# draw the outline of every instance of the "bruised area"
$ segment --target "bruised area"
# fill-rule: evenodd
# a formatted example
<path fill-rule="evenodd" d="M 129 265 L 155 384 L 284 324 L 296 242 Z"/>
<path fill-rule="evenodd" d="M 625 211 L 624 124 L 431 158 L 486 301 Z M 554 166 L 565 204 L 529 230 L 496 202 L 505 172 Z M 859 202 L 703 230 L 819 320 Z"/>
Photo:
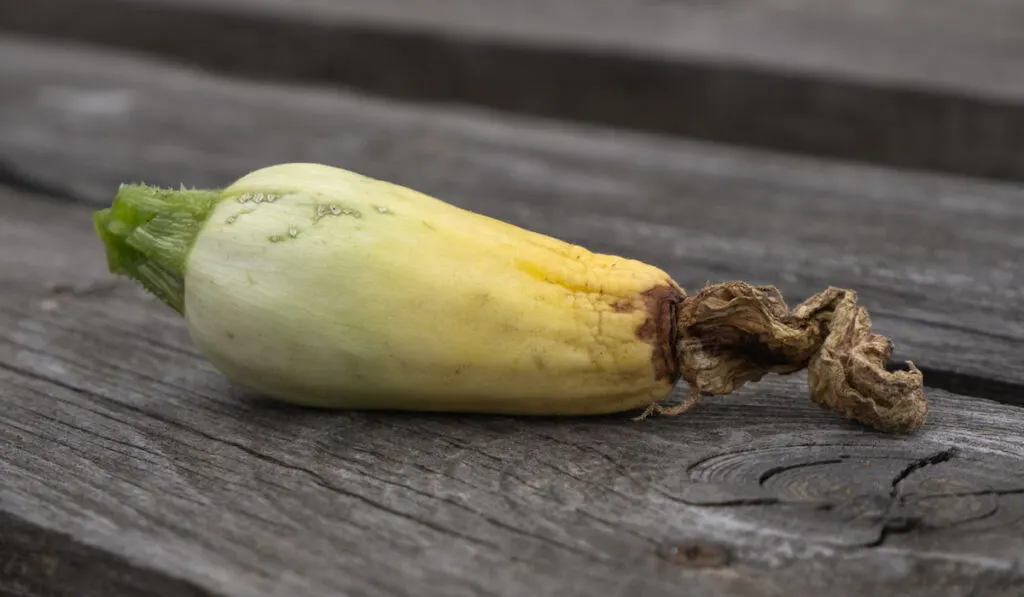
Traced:
<path fill-rule="evenodd" d="M 680 377 L 680 364 L 676 352 L 676 309 L 685 297 L 685 293 L 678 287 L 668 284 L 660 284 L 640 294 L 648 316 L 637 329 L 636 334 L 639 339 L 653 346 L 652 363 L 657 381 L 669 380 L 673 383 Z M 616 311 L 628 309 L 629 305 L 616 305 Z"/>

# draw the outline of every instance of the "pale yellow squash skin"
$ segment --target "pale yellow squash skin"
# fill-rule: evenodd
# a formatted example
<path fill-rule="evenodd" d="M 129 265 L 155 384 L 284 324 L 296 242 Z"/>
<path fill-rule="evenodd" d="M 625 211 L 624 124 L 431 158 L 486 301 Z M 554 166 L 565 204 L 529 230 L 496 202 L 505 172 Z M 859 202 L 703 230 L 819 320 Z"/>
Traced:
<path fill-rule="evenodd" d="M 656 287 L 679 289 L 664 271 L 638 261 L 601 254 L 462 209 L 410 189 L 324 165 L 288 164 L 255 171 L 227 188 L 189 253 L 185 275 L 185 315 L 191 336 L 205 356 L 230 379 L 271 397 L 294 403 L 333 408 L 425 410 L 522 414 L 596 414 L 639 408 L 667 396 L 676 379 L 656 372 L 654 346 L 637 335 L 649 316 L 642 293 Z"/>

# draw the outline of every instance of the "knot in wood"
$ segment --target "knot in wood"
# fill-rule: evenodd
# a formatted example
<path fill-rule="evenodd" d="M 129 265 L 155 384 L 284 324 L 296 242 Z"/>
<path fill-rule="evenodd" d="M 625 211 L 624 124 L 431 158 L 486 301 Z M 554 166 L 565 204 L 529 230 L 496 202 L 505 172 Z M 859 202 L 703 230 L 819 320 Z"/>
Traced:
<path fill-rule="evenodd" d="M 663 558 L 672 563 L 681 566 L 695 568 L 722 567 L 729 564 L 729 552 L 721 545 L 705 541 L 677 541 L 664 544 L 660 551 Z"/>

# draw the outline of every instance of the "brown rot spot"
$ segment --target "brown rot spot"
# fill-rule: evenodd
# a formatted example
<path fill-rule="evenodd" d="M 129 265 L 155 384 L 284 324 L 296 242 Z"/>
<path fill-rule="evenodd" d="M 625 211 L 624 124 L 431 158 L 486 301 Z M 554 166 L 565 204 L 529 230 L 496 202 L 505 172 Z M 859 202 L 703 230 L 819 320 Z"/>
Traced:
<path fill-rule="evenodd" d="M 636 309 L 635 304 L 631 301 L 623 299 L 615 302 L 612 305 L 613 310 L 618 313 L 625 313 L 630 312 Z"/>
<path fill-rule="evenodd" d="M 679 376 L 679 364 L 676 353 L 675 339 L 676 317 L 676 308 L 686 296 L 680 288 L 670 281 L 653 287 L 641 294 L 648 316 L 637 329 L 636 334 L 639 339 L 653 346 L 652 362 L 655 372 L 656 380 L 668 380 L 675 382 Z"/>
<path fill-rule="evenodd" d="M 227 333 L 226 331 L 226 335 L 229 340 L 233 340 L 235 337 L 235 336 L 232 332 L 228 331 Z"/>

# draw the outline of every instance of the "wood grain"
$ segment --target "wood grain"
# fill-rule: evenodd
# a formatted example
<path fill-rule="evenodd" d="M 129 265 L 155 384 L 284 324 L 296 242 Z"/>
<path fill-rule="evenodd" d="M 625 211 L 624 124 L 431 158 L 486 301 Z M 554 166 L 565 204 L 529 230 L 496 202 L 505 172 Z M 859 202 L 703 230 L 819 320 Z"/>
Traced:
<path fill-rule="evenodd" d="M 808 401 L 800 376 L 771 380 L 724 400 L 709 400 L 686 416 L 637 422 L 626 416 L 544 419 L 312 411 L 275 405 L 232 388 L 196 353 L 178 316 L 124 281 L 111 282 L 89 220 L 90 206 L 0 190 L 0 477 L 1 593 L 70 594 L 75 565 L 94 560 L 100 570 L 134 569 L 126 581 L 107 584 L 105 596 L 130 595 L 139 577 L 155 595 L 630 595 L 753 595 L 874 594 L 1013 595 L 1024 581 L 1024 469 L 1018 440 L 1024 421 L 1021 409 L 933 390 L 930 422 L 913 436 L 882 436 L 844 421 Z"/>
<path fill-rule="evenodd" d="M 553 1 L 443 0 L 410 3 L 400 0 L 257 0 L 0 0 L 0 28 L 124 47 L 234 73 L 278 79 L 324 82 L 424 100 L 473 103 L 539 115 L 576 119 L 723 141 L 975 175 L 1024 179 L 1024 84 L 1018 75 L 1024 56 L 1024 10 L 1018 2 L 1003 0 L 866 0 L 735 0 L 711 2 L 628 0 L 557 0 Z"/>
<path fill-rule="evenodd" d="M 120 182 L 139 181 L 168 185 L 215 186 L 226 184 L 251 169 L 281 161 L 319 161 L 415 187 L 453 203 L 600 250 L 645 260 L 664 268 L 691 292 L 706 283 L 737 279 L 778 285 L 791 304 L 830 285 L 853 287 L 872 314 L 877 330 L 894 338 L 898 360 L 911 359 L 926 371 L 927 383 L 1022 405 L 1024 362 L 1019 357 L 1024 335 L 1024 297 L 1023 190 L 1016 186 L 901 173 L 539 120 L 507 117 L 486 112 L 422 107 L 315 89 L 289 89 L 228 81 L 121 55 L 8 41 L 0 43 L 0 157 L 36 188 L 60 189 L 98 206 L 107 203 Z"/>

